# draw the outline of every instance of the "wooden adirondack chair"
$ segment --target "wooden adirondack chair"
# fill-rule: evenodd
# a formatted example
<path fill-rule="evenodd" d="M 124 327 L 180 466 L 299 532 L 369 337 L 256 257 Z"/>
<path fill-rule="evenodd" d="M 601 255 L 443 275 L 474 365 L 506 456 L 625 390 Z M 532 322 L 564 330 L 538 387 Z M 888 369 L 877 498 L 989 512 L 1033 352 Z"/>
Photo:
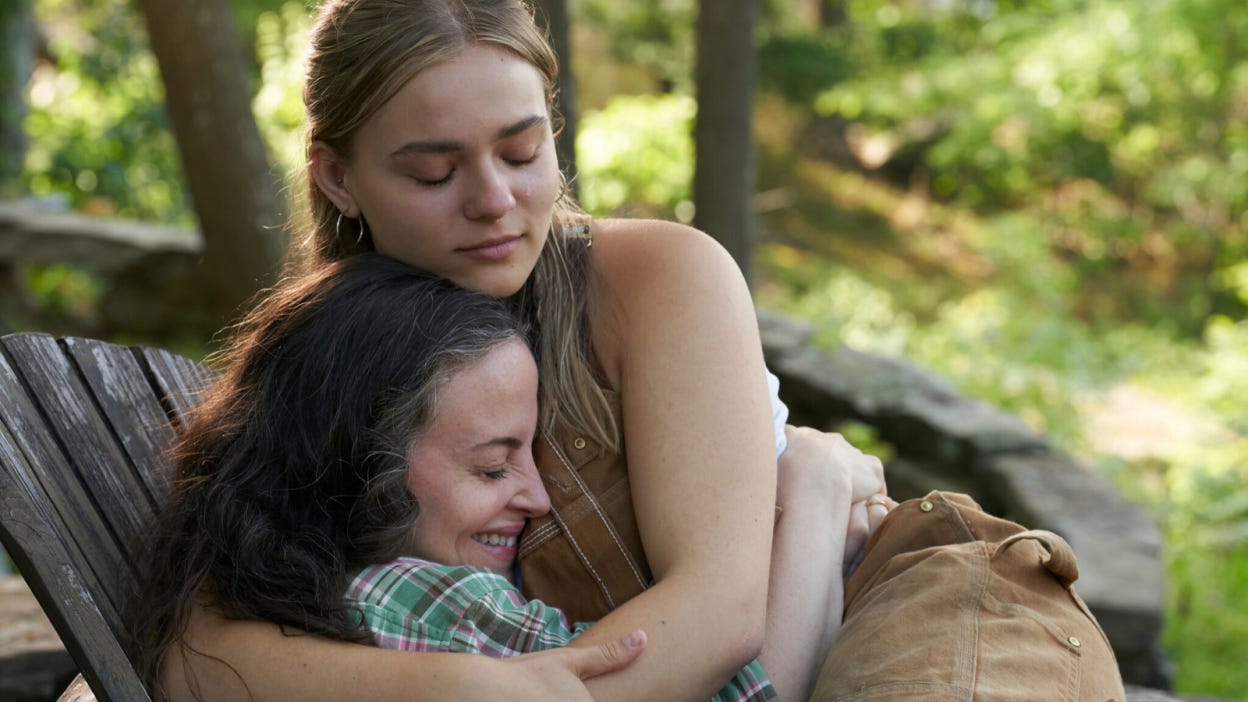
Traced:
<path fill-rule="evenodd" d="M 37 332 L 0 336 L 0 539 L 42 606 L 97 699 L 130 702 L 150 699 L 122 646 L 126 634 L 121 611 L 136 574 L 135 548 L 146 521 L 167 491 L 164 451 L 180 419 L 212 373 L 192 361 L 160 349 L 122 346 L 83 338 L 58 338 Z M 74 694 L 83 699 L 80 684 Z"/>

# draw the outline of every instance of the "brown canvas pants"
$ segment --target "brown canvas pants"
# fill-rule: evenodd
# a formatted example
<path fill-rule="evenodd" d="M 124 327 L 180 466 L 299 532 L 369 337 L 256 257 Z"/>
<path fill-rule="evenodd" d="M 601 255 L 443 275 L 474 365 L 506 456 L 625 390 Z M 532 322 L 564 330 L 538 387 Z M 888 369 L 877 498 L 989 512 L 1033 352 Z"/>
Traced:
<path fill-rule="evenodd" d="M 987 515 L 967 495 L 934 492 L 899 505 L 883 522 L 868 545 L 867 555 L 846 586 L 844 625 L 820 673 L 813 700 L 920 700 L 1087 701 L 1126 700 L 1111 646 L 1090 611 L 1071 586 L 1079 575 L 1072 549 L 1060 536 Z"/>

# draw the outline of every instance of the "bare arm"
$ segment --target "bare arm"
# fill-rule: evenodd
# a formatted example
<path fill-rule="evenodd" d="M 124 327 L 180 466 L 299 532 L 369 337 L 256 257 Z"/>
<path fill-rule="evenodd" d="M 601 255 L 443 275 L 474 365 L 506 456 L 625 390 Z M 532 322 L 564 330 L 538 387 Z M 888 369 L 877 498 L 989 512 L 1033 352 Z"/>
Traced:
<path fill-rule="evenodd" d="M 779 460 L 777 501 L 783 510 L 778 520 L 773 545 L 767 618 L 767 638 L 759 658 L 782 699 L 808 700 L 815 680 L 840 627 L 843 613 L 844 571 L 894 502 L 883 495 L 882 472 L 874 479 L 880 461 L 853 448 L 841 435 L 787 426 L 788 448 Z M 866 498 L 881 507 L 867 507 Z"/>
<path fill-rule="evenodd" d="M 639 528 L 656 584 L 593 626 L 577 643 L 594 643 L 617 638 L 632 627 L 644 628 L 649 636 L 647 651 L 632 668 L 589 682 L 596 700 L 706 700 L 757 654 L 763 641 L 768 569 L 775 497 L 775 446 L 756 316 L 743 279 L 731 258 L 711 239 L 686 227 L 658 222 L 616 221 L 596 226 L 593 250 L 597 279 L 591 329 L 594 348 L 610 381 L 620 392 L 630 480 Z"/>
<path fill-rule="evenodd" d="M 186 639 L 192 647 L 226 662 L 191 654 L 187 659 L 203 699 L 304 700 L 329 702 L 346 699 L 393 700 L 459 700 L 506 699 L 510 701 L 592 700 L 582 681 L 627 666 L 645 648 L 646 636 L 638 631 L 595 647 L 559 649 L 501 660 L 469 654 L 419 653 L 379 649 L 308 636 L 285 637 L 273 624 L 225 620 L 206 610 L 196 610 Z M 184 673 L 183 659 L 173 650 L 162 674 L 172 702 L 197 698 Z"/>

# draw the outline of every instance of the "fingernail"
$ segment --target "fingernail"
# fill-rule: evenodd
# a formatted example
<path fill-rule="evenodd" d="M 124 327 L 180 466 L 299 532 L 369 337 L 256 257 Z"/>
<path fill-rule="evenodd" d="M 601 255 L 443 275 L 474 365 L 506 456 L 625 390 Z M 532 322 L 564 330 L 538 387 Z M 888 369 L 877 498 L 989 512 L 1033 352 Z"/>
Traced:
<path fill-rule="evenodd" d="M 636 630 L 626 636 L 623 642 L 625 646 L 631 649 L 635 649 L 644 645 L 646 638 L 644 632 L 641 630 Z"/>

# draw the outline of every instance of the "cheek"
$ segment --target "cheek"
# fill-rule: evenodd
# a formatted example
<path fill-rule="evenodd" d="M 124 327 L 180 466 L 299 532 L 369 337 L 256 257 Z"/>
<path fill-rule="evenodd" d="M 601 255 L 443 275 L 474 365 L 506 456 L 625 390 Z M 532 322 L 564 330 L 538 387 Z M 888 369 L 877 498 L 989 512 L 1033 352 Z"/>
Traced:
<path fill-rule="evenodd" d="M 543 159 L 540 165 L 529 172 L 529 176 L 524 181 L 523 197 L 535 206 L 546 207 L 554 204 L 560 190 L 560 177 L 556 159 L 552 155 Z"/>

